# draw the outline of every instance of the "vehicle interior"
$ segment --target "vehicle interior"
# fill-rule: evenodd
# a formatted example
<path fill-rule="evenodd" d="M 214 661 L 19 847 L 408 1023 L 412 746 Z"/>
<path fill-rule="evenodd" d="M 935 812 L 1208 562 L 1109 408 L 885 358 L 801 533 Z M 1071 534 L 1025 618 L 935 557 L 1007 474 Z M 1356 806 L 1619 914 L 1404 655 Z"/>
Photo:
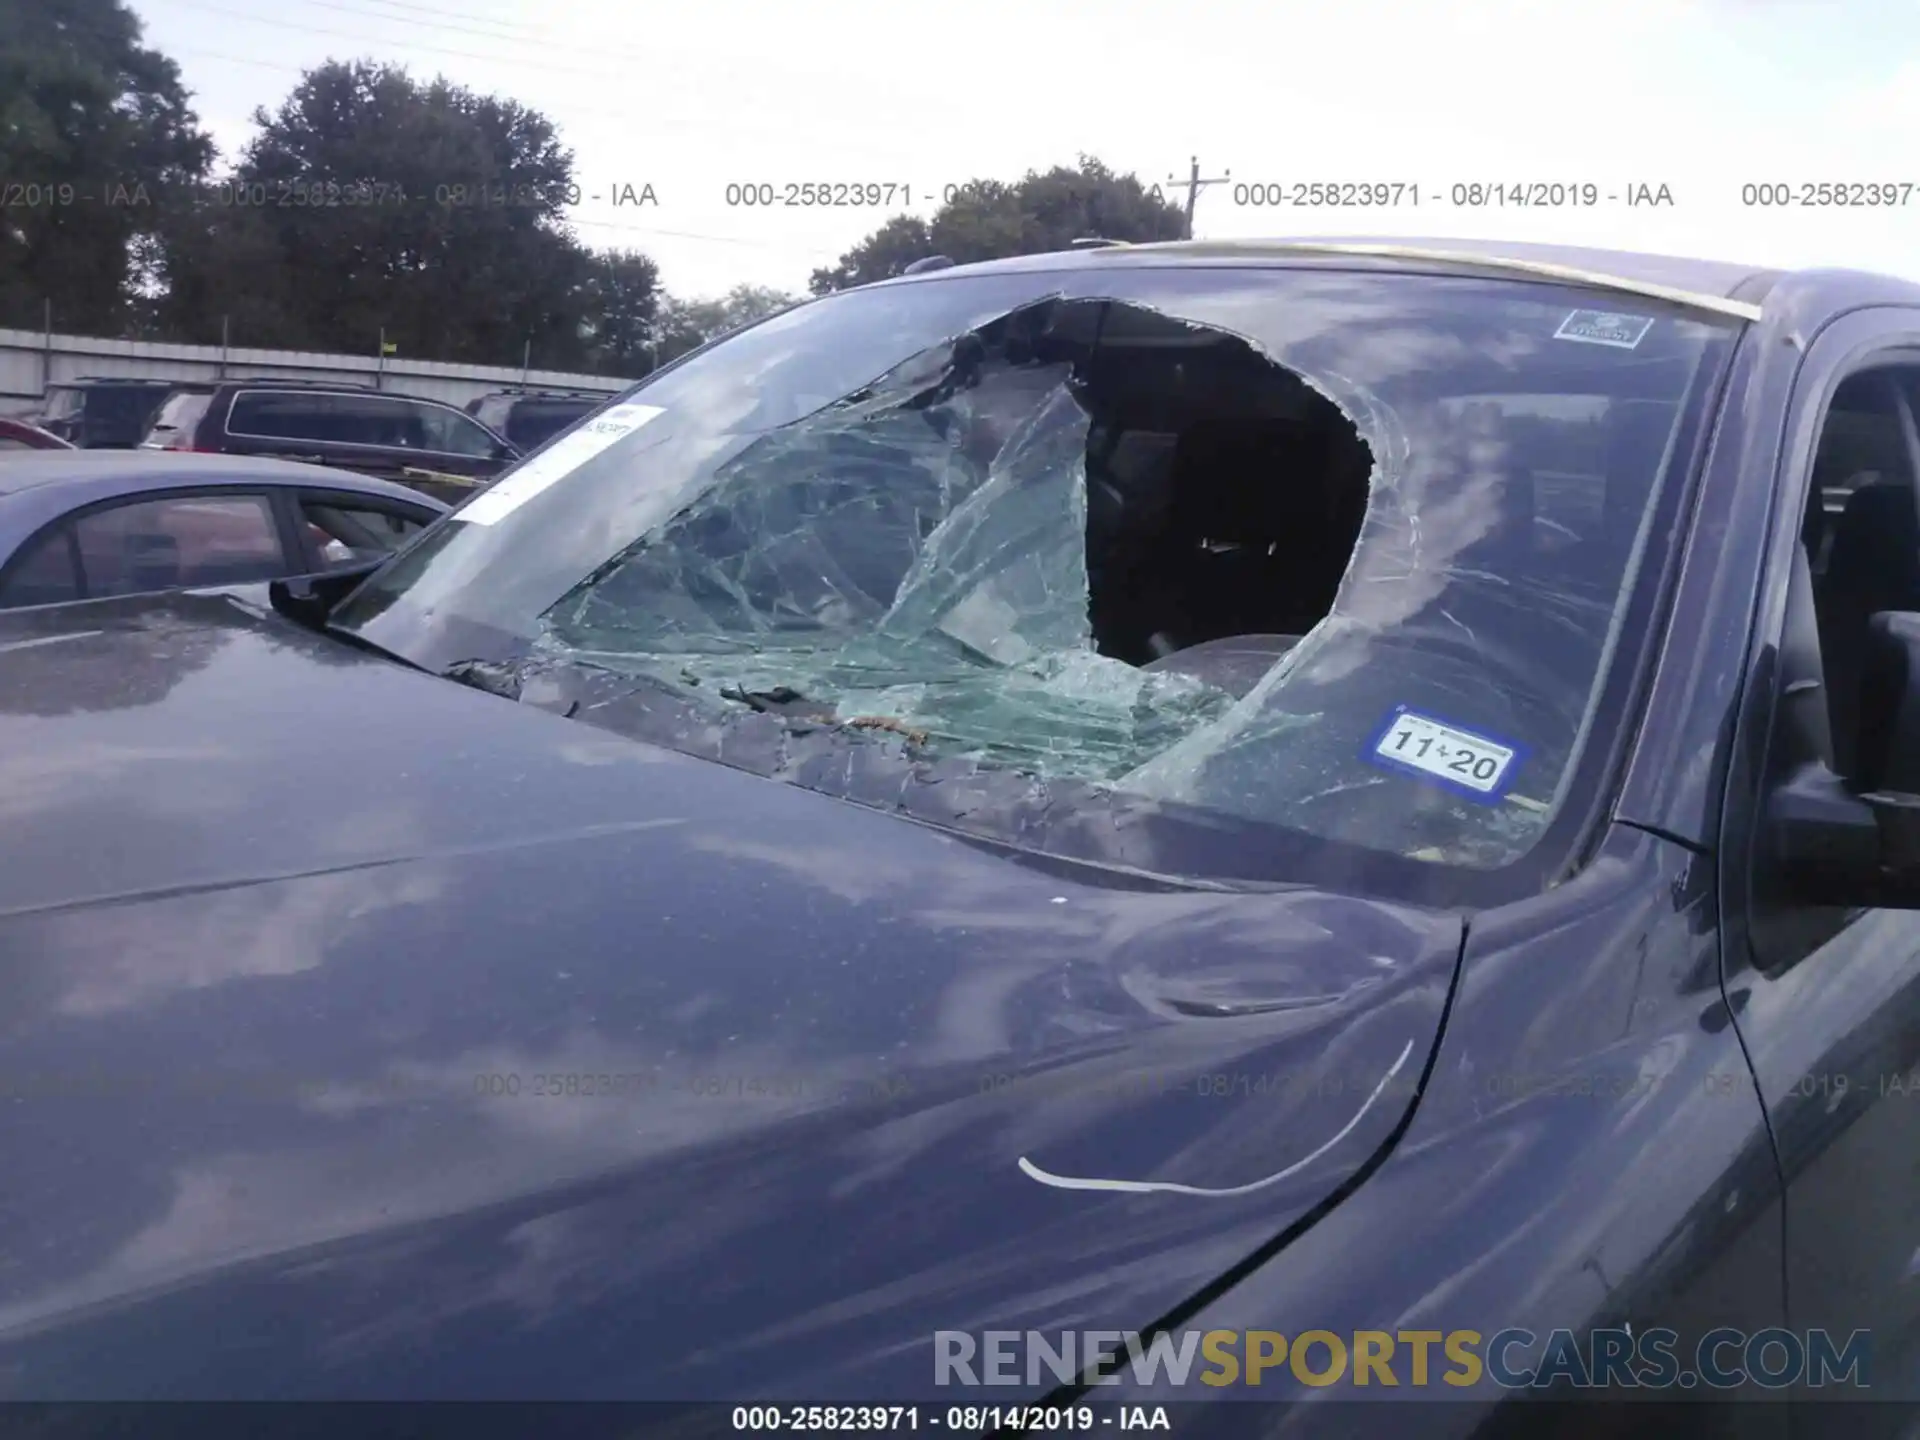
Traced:
<path fill-rule="evenodd" d="M 1073 334 L 1093 308 L 1062 306 L 1033 346 L 1035 359 L 1060 345 L 1062 358 L 1078 349 L 1076 396 L 1092 418 L 1086 452 L 1089 613 L 1099 653 L 1151 670 L 1179 670 L 1241 695 L 1332 608 L 1367 518 L 1375 456 L 1354 423 L 1331 399 L 1236 336 L 1126 305 L 1104 307 L 1096 346 Z M 1486 532 L 1451 563 L 1463 580 L 1449 589 L 1452 619 L 1470 625 L 1477 605 L 1519 644 L 1567 670 L 1584 690 L 1676 413 L 1672 403 L 1592 396 L 1491 394 L 1434 402 L 1453 424 L 1470 424 L 1473 405 L 1499 421 L 1502 477 Z M 1514 585 L 1538 579 L 1529 608 L 1514 605 Z M 1023 346 L 1010 337 L 1006 358 L 1019 360 Z M 1475 586 L 1475 573 L 1500 577 L 1499 583 Z"/>
<path fill-rule="evenodd" d="M 1898 399 L 1902 387 L 1912 396 L 1914 378 L 1908 371 L 1882 370 L 1852 375 L 1838 388 L 1818 443 L 1802 535 L 1809 560 L 1836 770 L 1843 775 L 1853 774 L 1862 671 L 1872 616 L 1880 611 L 1920 611 L 1920 507 L 1916 501 L 1916 482 L 1902 430 Z"/>
<path fill-rule="evenodd" d="M 912 690 L 911 713 L 961 751 L 1108 779 L 1130 773 L 1262 682 L 1339 605 L 1353 632 L 1335 647 L 1383 667 L 1410 667 L 1434 693 L 1465 683 L 1491 686 L 1505 733 L 1526 746 L 1569 743 L 1584 715 L 1696 356 L 1690 339 L 1622 366 L 1582 345 L 1529 353 L 1524 368 L 1495 353 L 1481 371 L 1421 366 L 1393 375 L 1390 394 L 1369 394 L 1338 378 L 1336 343 L 1298 361 L 1330 372 L 1313 381 L 1226 327 L 1120 300 L 1043 298 L 916 354 L 840 401 L 824 401 L 733 453 L 685 508 L 585 579 L 545 617 L 559 640 L 755 708 L 796 705 L 815 718 L 881 677 Z M 1025 753 L 1052 724 L 1100 741 Z M 1130 686 L 1117 666 L 1200 683 Z M 1054 682 L 1089 649 L 1109 663 Z M 1323 687 L 1347 673 L 1333 656 Z M 1378 467 L 1373 444 L 1394 447 Z"/>
<path fill-rule="evenodd" d="M 1050 568 L 1046 593 L 1024 601 L 1060 613 L 1062 566 L 1069 567 L 1097 653 L 1133 666 L 1183 670 L 1239 692 L 1329 612 L 1367 511 L 1373 456 L 1355 426 L 1332 401 L 1234 335 L 1123 303 L 1046 300 L 1012 312 L 920 358 L 843 402 L 816 410 L 741 455 L 716 487 L 635 552 L 625 574 L 595 582 L 613 609 L 634 617 L 689 604 L 706 614 L 702 633 L 790 629 L 803 612 L 830 631 L 848 623 L 836 596 L 857 592 L 872 614 L 899 603 L 918 563 L 959 573 L 976 565 L 966 523 L 935 531 L 964 501 L 944 491 L 911 499 L 957 444 L 975 478 L 996 462 L 1038 467 L 1022 484 L 974 518 L 980 531 L 1023 535 L 1011 543 Z M 1079 545 L 1061 544 L 1070 456 L 1085 464 L 1085 522 Z M 796 525 L 815 532 L 805 566 L 817 579 L 795 581 L 779 550 Z M 1044 437 L 1030 431 L 1063 384 L 1078 408 Z M 847 505 L 822 490 L 830 474 L 836 491 L 871 493 L 885 503 Z M 1045 498 L 1021 499 L 1020 488 L 1046 489 Z M 653 565 L 648 554 L 684 557 Z"/>
<path fill-rule="evenodd" d="M 1104 336 L 1082 397 L 1093 417 L 1087 449 L 1089 611 L 1096 647 L 1107 656 L 1145 667 L 1255 677 L 1329 612 L 1365 515 L 1372 455 L 1353 424 L 1328 400 L 1236 338 L 1168 323 L 1164 335 Z"/>

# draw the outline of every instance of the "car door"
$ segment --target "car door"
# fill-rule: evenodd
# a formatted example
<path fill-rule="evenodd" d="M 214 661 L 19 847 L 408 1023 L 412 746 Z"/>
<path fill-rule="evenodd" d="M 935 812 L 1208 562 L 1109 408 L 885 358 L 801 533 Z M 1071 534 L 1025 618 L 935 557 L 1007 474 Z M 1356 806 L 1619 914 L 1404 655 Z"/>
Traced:
<path fill-rule="evenodd" d="M 1920 312 L 1868 311 L 1832 326 L 1808 354 L 1796 386 L 1777 474 L 1776 514 L 1747 714 L 1761 761 L 1758 784 L 1728 789 L 1722 858 L 1726 987 L 1773 1129 L 1785 1197 L 1784 1246 L 1789 1324 L 1797 1332 L 1824 1331 L 1841 1361 L 1860 1355 L 1873 1398 L 1920 1401 L 1920 912 L 1818 908 L 1796 903 L 1772 860 L 1761 818 L 1766 796 L 1798 767 L 1820 763 L 1846 774 L 1860 634 L 1874 609 L 1920 609 L 1920 441 L 1911 399 L 1920 380 Z M 1910 1404 L 1866 1406 L 1841 1400 L 1847 1386 L 1800 1387 L 1797 1432 L 1803 1435 L 1907 1434 L 1917 1412 Z M 1838 437 L 1864 431 L 1881 439 L 1850 456 Z M 1825 501 L 1836 488 L 1851 497 L 1836 517 Z"/>
<path fill-rule="evenodd" d="M 89 599 L 181 588 L 258 582 L 287 575 L 294 569 L 271 495 L 223 488 L 142 495 L 91 507 L 58 522 L 72 533 L 81 598 Z"/>
<path fill-rule="evenodd" d="M 412 398 L 406 402 L 413 411 L 421 446 L 432 456 L 431 466 L 444 473 L 483 481 L 499 473 L 517 454 L 517 448 L 471 416 L 449 405 Z"/>
<path fill-rule="evenodd" d="M 269 456 L 315 463 L 350 464 L 349 450 L 359 439 L 350 414 L 342 414 L 342 403 L 356 399 L 319 390 L 252 388 L 236 390 L 223 404 L 215 404 L 212 447 L 227 453 Z M 191 405 L 183 402 L 177 430 L 190 434 L 198 421 Z"/>
<path fill-rule="evenodd" d="M 43 529 L 0 565 L 0 610 L 72 602 L 83 596 L 79 575 L 79 558 L 71 526 L 63 521 Z"/>
<path fill-rule="evenodd" d="M 502 440 L 457 410 L 413 397 L 342 391 L 304 391 L 242 390 L 234 396 L 226 423 L 230 449 L 323 463 L 410 485 L 447 503 L 455 503 L 506 463 Z"/>

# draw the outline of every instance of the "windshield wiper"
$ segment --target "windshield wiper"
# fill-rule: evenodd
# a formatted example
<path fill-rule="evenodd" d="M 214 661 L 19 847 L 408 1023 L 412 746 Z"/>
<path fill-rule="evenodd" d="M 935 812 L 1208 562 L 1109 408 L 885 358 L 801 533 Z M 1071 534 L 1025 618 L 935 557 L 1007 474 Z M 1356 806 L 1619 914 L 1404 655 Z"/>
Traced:
<path fill-rule="evenodd" d="M 764 691 L 750 691 L 741 686 L 723 686 L 717 692 L 721 698 L 746 705 L 758 713 L 769 714 L 785 719 L 832 724 L 835 718 L 831 706 L 821 707 L 818 702 L 809 701 L 805 695 L 789 686 L 779 685 Z M 796 706 L 810 706 L 812 709 L 795 709 Z"/>
<path fill-rule="evenodd" d="M 453 663 L 436 672 L 439 677 L 517 702 L 521 697 L 524 661 L 501 662 L 478 659 L 464 659 Z"/>

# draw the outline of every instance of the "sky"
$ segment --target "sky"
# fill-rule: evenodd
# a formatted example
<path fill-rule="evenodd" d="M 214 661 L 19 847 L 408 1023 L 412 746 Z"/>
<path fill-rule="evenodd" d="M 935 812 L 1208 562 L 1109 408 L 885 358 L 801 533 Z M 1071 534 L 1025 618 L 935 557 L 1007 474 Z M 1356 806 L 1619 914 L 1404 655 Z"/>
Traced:
<path fill-rule="evenodd" d="M 519 101 L 548 115 L 574 153 L 583 199 L 571 217 L 585 243 L 645 250 L 674 294 L 713 296 L 743 282 L 803 292 L 808 278 L 903 208 L 931 216 L 944 186 L 1074 163 L 1081 152 L 1171 190 L 1197 156 L 1204 179 L 1194 226 L 1199 238 L 1335 234 L 1552 241 L 1785 266 L 1842 265 L 1920 277 L 1920 0 L 1613 0 L 1597 7 L 1556 0 L 1184 0 L 1174 3 L 967 0 L 966 5 L 830 0 L 803 3 L 474 0 L 131 0 L 150 44 L 178 61 L 199 115 L 230 161 L 252 133 L 255 106 L 276 107 L 305 70 L 328 59 L 375 58 Z M 831 209 L 729 204 L 728 186 L 806 183 L 894 185 L 891 206 Z M 1825 182 L 1906 185 L 1894 206 L 1762 205 L 1753 186 L 1797 187 Z M 1335 210 L 1257 203 L 1305 182 L 1380 182 L 1401 187 L 1390 207 Z M 1518 188 L 1594 186 L 1594 205 L 1456 204 L 1456 187 Z M 1672 203 L 1627 204 L 1664 186 Z M 615 204 L 652 186 L 654 204 Z"/>

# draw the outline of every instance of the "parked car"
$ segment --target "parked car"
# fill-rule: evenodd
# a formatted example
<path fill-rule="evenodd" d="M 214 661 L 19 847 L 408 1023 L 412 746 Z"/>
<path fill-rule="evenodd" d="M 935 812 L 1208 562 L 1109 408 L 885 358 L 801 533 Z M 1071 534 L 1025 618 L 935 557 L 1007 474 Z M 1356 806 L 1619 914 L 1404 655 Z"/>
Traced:
<path fill-rule="evenodd" d="M 456 407 L 432 400 L 360 387 L 281 381 L 250 380 L 178 386 L 160 408 L 140 448 L 269 456 L 335 466 L 404 483 L 448 501 L 462 499 L 475 485 L 492 479 L 520 454 L 517 448 Z"/>
<path fill-rule="evenodd" d="M 466 406 L 467 412 L 515 445 L 522 453 L 531 451 L 556 434 L 602 407 L 612 398 L 609 394 L 588 392 L 511 389 L 476 398 Z"/>
<path fill-rule="evenodd" d="M 154 414 L 173 386 L 173 381 L 145 378 L 85 377 L 47 386 L 40 409 L 29 419 L 38 426 L 80 448 L 132 448 L 138 444 Z"/>
<path fill-rule="evenodd" d="M 0 469 L 0 608 L 8 609 L 186 587 L 240 584 L 327 570 L 384 558 L 446 512 L 446 505 L 405 487 L 322 467 L 243 457 L 66 452 L 11 457 Z"/>
<path fill-rule="evenodd" d="M 76 448 L 69 442 L 37 426 L 22 420 L 0 417 L 0 455 L 16 452 L 51 450 L 70 450 Z"/>
<path fill-rule="evenodd" d="M 1919 525 L 1920 285 L 1549 247 L 1252 241 L 1109 247 L 934 271 L 819 298 L 664 367 L 383 563 L 241 593 L 120 599 L 0 617 L 0 891 L 9 1265 L 0 1269 L 0 1364 L 10 1398 L 575 1398 L 923 1405 L 970 1433 L 1023 1403 L 1222 1401 L 1181 1415 L 1178 1434 L 1542 1434 L 1557 1415 L 1522 1400 L 1660 1392 L 1694 1417 L 1794 1435 L 1890 1433 L 1920 1400 L 1920 1158 Z M 1828 433 L 1862 414 L 1899 422 L 1824 540 Z M 1094 1372 L 1060 1360 L 1062 1329 L 1164 1337 L 1194 1363 Z M 1847 1355 L 1871 1338 L 1871 1382 L 1788 1387 L 1819 1332 Z M 1260 1385 L 1194 1358 L 1202 1333 L 1269 1361 Z M 1361 1336 L 1395 1381 L 1352 1387 Z"/>

